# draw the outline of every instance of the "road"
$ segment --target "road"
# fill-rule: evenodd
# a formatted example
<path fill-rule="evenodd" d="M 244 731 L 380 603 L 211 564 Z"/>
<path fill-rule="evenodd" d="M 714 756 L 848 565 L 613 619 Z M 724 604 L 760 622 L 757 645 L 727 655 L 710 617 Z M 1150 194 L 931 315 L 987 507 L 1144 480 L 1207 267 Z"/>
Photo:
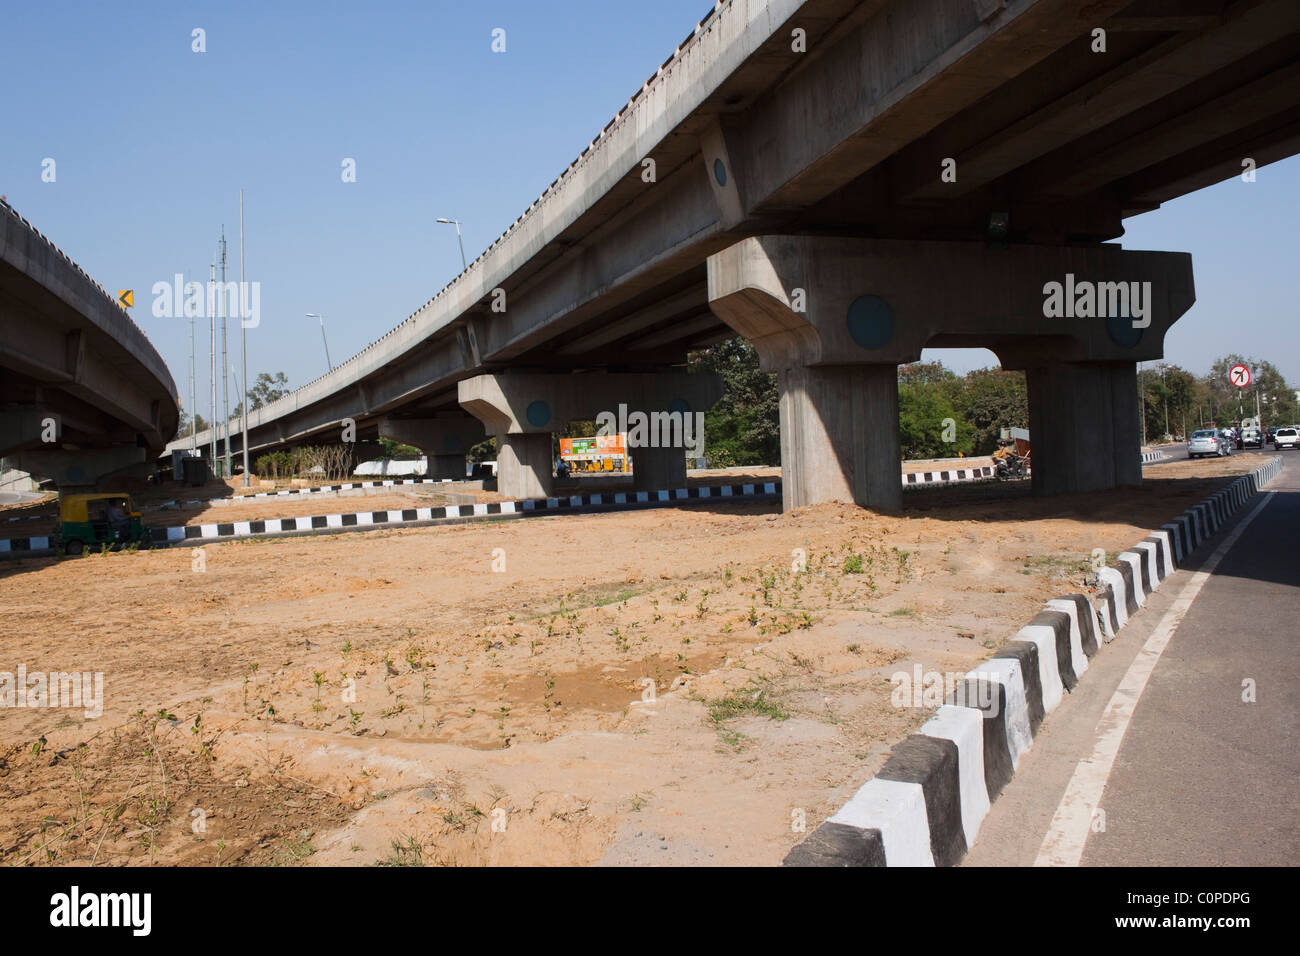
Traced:
<path fill-rule="evenodd" d="M 1150 450 L 1162 452 L 1166 456 L 1163 460 L 1147 463 L 1144 467 L 1151 467 L 1169 463 L 1175 461 L 1182 461 L 1187 459 L 1186 443 L 1176 443 L 1166 445 L 1150 446 Z M 1234 456 L 1244 454 L 1270 457 L 1278 453 L 1270 445 L 1263 448 L 1246 448 L 1233 452 Z M 1286 454 L 1286 451 L 1279 454 Z"/>
<path fill-rule="evenodd" d="M 1162 586 L 1118 637 L 1097 656 L 1076 691 L 1048 718 L 1016 775 L 993 807 L 963 865 L 1206 865 L 1296 865 L 1300 860 L 1300 803 L 1295 793 L 1300 767 L 1295 735 L 1300 719 L 1300 660 L 1296 653 L 1300 604 L 1300 567 L 1294 542 L 1300 529 L 1300 459 L 1283 454 L 1285 468 L 1263 494 L 1239 510 L 1219 533 Z M 1084 826 L 1068 825 L 1071 809 L 1083 808 Z"/>

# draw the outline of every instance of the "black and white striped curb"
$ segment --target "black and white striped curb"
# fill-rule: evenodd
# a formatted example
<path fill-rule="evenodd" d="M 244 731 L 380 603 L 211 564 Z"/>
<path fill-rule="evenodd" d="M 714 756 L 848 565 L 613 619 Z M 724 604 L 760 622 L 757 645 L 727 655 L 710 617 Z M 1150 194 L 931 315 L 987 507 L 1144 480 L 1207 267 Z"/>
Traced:
<path fill-rule="evenodd" d="M 305 495 L 328 492 L 335 492 L 357 489 L 387 487 L 401 485 L 453 483 L 456 479 L 429 479 L 425 478 L 358 482 L 248 494 L 218 500 L 229 503 L 239 503 L 246 499 L 262 499 L 266 498 Z M 183 502 L 169 501 L 150 510 L 156 510 L 170 506 L 183 506 L 210 504 L 213 499 L 191 499 Z M 57 514 L 47 514 L 13 517 L 4 520 L 11 522 L 26 520 L 48 520 L 57 518 Z"/>
<path fill-rule="evenodd" d="M 1278 474 L 1282 459 L 1275 458 L 1164 525 L 1098 573 L 1100 607 L 1079 593 L 1048 601 L 1035 618 L 974 671 L 969 672 L 947 700 L 919 730 L 896 745 L 888 761 L 837 812 L 789 852 L 783 864 L 790 866 L 943 866 L 956 864 L 975 841 L 985 815 L 1011 778 L 1043 722 L 1086 672 L 1089 659 L 1113 638 L 1153 591 L 1236 511 Z"/>
<path fill-rule="evenodd" d="M 424 522 L 585 511 L 591 509 L 614 510 L 650 507 L 708 500 L 744 499 L 763 500 L 781 496 L 781 483 L 777 481 L 684 488 L 670 490 L 587 494 L 541 499 L 523 499 L 498 502 L 270 519 L 222 522 L 151 529 L 158 544 L 195 540 L 234 539 L 293 533 L 397 525 Z M 0 554 L 49 550 L 51 538 L 47 537 L 0 539 Z"/>
<path fill-rule="evenodd" d="M 1160 451 L 1153 451 L 1144 453 L 1143 452 L 1141 460 L 1143 464 L 1149 463 L 1162 460 L 1167 457 L 1165 453 Z"/>
<path fill-rule="evenodd" d="M 996 478 L 995 470 L 991 465 L 964 469 L 953 469 L 931 472 L 917 472 L 904 475 L 904 487 L 941 483 L 978 481 Z"/>
<path fill-rule="evenodd" d="M 451 483 L 455 479 L 424 479 L 391 479 L 387 480 L 346 483 L 334 485 L 253 493 L 220 500 L 237 503 L 247 499 L 256 499 L 302 495 L 370 488 L 388 487 L 406 485 Z M 184 506 L 209 503 L 204 498 L 184 501 Z M 165 504 L 177 505 L 176 500 Z"/>

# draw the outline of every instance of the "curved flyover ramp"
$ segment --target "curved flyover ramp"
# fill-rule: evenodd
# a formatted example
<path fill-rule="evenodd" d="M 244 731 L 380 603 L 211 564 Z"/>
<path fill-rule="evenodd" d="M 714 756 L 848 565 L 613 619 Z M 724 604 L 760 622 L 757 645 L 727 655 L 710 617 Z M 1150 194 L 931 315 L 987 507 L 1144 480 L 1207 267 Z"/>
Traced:
<path fill-rule="evenodd" d="M 177 388 L 161 356 L 116 300 L 9 205 L 0 202 L 0 456 L 4 456 L 3 467 L 30 473 L 35 480 L 52 480 L 61 487 L 93 485 L 110 474 L 141 465 L 157 455 L 178 430 Z"/>

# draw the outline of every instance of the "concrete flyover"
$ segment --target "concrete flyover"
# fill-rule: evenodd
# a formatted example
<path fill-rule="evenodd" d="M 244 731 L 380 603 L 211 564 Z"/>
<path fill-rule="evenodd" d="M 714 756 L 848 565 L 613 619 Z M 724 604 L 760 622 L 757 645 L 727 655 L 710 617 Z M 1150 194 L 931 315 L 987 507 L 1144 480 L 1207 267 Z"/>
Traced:
<path fill-rule="evenodd" d="M 89 487 L 118 472 L 144 469 L 177 432 L 179 416 L 176 386 L 162 358 L 115 299 L 9 206 L 0 202 L 0 456 L 4 456 L 0 469 L 30 473 L 35 480 L 53 480 L 60 488 Z"/>
<path fill-rule="evenodd" d="M 780 382 L 785 505 L 844 499 L 887 509 L 899 506 L 895 366 L 928 346 L 986 346 L 1029 376 L 1035 488 L 1041 495 L 1139 482 L 1135 364 L 1160 357 L 1167 328 L 1195 301 L 1189 256 L 1122 250 L 1123 220 L 1178 196 L 1291 155 L 1300 143 L 1300 4 L 1286 0 L 724 0 L 706 17 L 560 177 L 470 267 L 403 323 L 329 374 L 250 416 L 250 447 L 337 440 L 345 418 L 366 434 L 420 435 L 426 453 L 454 455 L 458 444 L 506 421 L 481 402 L 466 409 L 466 380 L 527 376 L 533 400 L 554 404 L 594 376 L 604 397 L 680 368 L 688 352 L 738 332 L 750 338 Z M 506 493 L 526 496 L 550 477 L 523 430 L 516 439 Z M 1054 283 L 1069 304 L 1053 313 L 1046 295 Z M 1102 301 L 1125 314 L 1097 314 Z"/>

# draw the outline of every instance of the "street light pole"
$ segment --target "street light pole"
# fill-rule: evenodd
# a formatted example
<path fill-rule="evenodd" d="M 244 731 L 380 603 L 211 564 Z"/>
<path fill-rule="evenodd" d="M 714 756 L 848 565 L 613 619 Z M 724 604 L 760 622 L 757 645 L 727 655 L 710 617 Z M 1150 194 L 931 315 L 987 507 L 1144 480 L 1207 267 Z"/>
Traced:
<path fill-rule="evenodd" d="M 459 247 L 462 260 L 463 271 L 467 271 L 468 268 L 462 241 L 460 225 L 459 220 L 440 217 L 435 221 L 438 223 L 455 225 L 457 234 Z"/>
<path fill-rule="evenodd" d="M 328 350 L 328 346 L 323 323 L 323 314 L 313 313 L 307 313 L 305 317 L 316 317 L 319 319 L 325 351 L 327 359 L 327 367 L 332 373 L 332 365 Z"/>
<path fill-rule="evenodd" d="M 246 301 L 244 264 L 244 236 L 243 191 L 241 187 L 240 192 L 240 292 L 241 358 L 242 388 L 240 405 L 242 412 L 242 449 L 243 483 L 246 488 L 250 486 L 248 439 L 247 356 L 246 331 L 247 324 L 244 306 Z"/>

